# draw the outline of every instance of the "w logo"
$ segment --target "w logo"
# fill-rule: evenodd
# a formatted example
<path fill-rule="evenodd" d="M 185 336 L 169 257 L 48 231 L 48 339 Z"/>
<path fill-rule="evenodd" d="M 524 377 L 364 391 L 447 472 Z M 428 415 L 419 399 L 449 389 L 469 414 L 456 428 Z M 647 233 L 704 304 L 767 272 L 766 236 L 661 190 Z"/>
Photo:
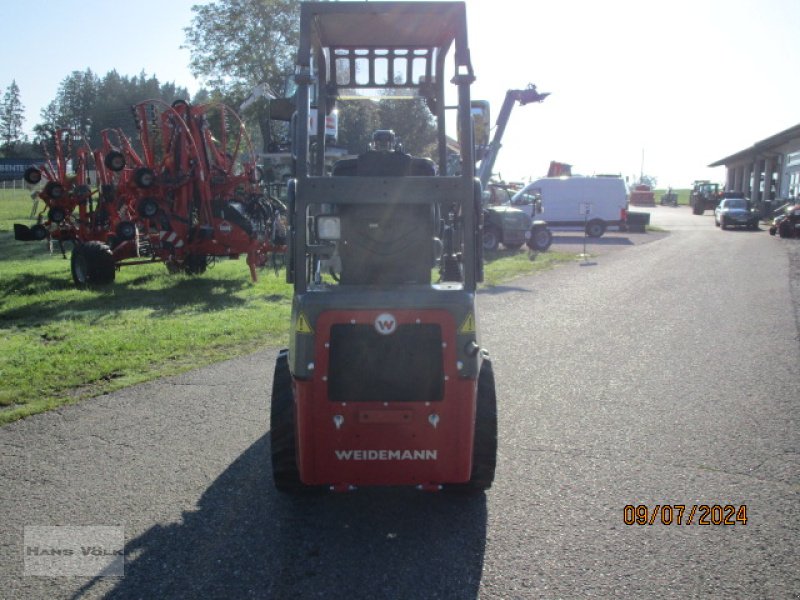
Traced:
<path fill-rule="evenodd" d="M 386 335 L 393 334 L 397 327 L 397 322 L 394 316 L 388 313 L 382 313 L 375 318 L 374 325 L 375 329 L 379 334 Z"/>

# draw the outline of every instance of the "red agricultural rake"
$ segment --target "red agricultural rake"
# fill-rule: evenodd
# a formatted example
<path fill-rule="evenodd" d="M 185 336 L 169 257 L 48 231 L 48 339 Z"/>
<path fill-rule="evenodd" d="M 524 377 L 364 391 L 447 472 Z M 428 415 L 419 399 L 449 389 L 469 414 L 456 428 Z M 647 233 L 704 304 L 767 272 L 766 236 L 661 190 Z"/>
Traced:
<path fill-rule="evenodd" d="M 88 174 L 90 166 L 91 153 L 84 141 L 73 148 L 74 135 L 68 129 L 58 129 L 53 134 L 51 149 L 44 143 L 45 162 L 26 169 L 23 175 L 24 180 L 31 185 L 38 185 L 44 180 L 46 185 L 32 196 L 44 202 L 44 207 L 36 216 L 36 223 L 31 227 L 21 224 L 14 224 L 15 239 L 23 241 L 38 241 L 46 239 L 59 242 L 63 253 L 63 241 L 78 241 L 85 232 L 92 210 L 91 202 L 92 194 Z M 77 207 L 78 215 L 74 214 Z"/>
<path fill-rule="evenodd" d="M 63 132 L 56 137 L 56 159 L 25 178 L 28 183 L 38 183 L 43 174 L 49 181 L 40 195 L 49 206 L 48 220 L 30 228 L 20 225 L 18 239 L 56 239 L 73 241 L 72 274 L 77 285 L 110 283 L 121 266 L 163 261 L 171 273 L 203 274 L 209 264 L 219 258 L 236 258 L 245 254 L 253 281 L 257 280 L 257 268 L 265 264 L 269 256 L 284 253 L 282 204 L 265 193 L 251 144 L 241 120 L 232 109 L 220 104 L 193 106 L 180 99 L 171 105 L 150 99 L 132 107 L 139 135 L 139 152 L 118 128 L 101 131 L 101 147 L 92 152 L 82 148 L 73 164 L 76 174 L 68 176 Z M 97 173 L 98 190 L 89 188 L 88 167 L 90 159 Z M 78 207 L 78 219 L 72 215 Z"/>

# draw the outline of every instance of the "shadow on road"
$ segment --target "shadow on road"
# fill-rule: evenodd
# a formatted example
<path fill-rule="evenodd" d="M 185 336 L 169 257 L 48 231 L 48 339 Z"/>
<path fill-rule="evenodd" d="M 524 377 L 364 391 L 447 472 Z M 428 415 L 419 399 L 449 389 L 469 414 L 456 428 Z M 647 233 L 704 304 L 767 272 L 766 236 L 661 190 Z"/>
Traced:
<path fill-rule="evenodd" d="M 479 289 L 477 293 L 480 295 L 486 294 L 490 295 L 494 295 L 511 292 L 520 292 L 529 293 L 532 291 L 529 289 L 515 286 L 503 285 L 491 285 L 484 288 Z"/>
<path fill-rule="evenodd" d="M 629 246 L 635 244 L 627 237 L 617 237 L 603 236 L 599 238 L 586 238 L 587 245 L 598 246 Z M 583 245 L 585 238 L 581 235 L 553 235 L 553 244 Z"/>
<path fill-rule="evenodd" d="M 197 511 L 185 512 L 181 523 L 156 525 L 126 544 L 125 576 L 106 598 L 309 598 L 477 598 L 484 557 L 487 519 L 485 496 L 458 496 L 426 493 L 408 489 L 365 489 L 353 493 L 291 498 L 277 493 L 272 486 L 269 462 L 269 435 L 265 435 L 242 454 L 200 497 Z M 77 599 L 92 589 L 94 580 L 76 594 Z"/>

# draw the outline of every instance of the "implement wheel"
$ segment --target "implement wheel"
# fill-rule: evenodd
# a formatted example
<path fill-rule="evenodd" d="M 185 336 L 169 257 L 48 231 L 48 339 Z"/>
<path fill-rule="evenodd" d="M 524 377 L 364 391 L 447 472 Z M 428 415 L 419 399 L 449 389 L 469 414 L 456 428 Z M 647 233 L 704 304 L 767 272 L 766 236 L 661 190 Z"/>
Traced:
<path fill-rule="evenodd" d="M 25 169 L 23 174 L 23 178 L 25 182 L 31 185 L 36 185 L 41 181 L 42 177 L 42 173 L 38 168 L 34 167 L 29 167 Z"/>
<path fill-rule="evenodd" d="M 202 275 L 206 270 L 208 262 L 206 255 L 191 254 L 186 257 L 184 264 L 184 272 L 188 275 Z"/>
<path fill-rule="evenodd" d="M 114 259 L 111 250 L 107 245 L 97 241 L 91 241 L 84 244 L 76 245 L 72 251 L 71 260 L 71 272 L 75 285 L 80 288 L 84 288 L 94 285 L 101 285 L 110 283 L 114 281 L 116 271 Z"/>
<path fill-rule="evenodd" d="M 156 181 L 156 177 L 155 173 L 152 169 L 144 167 L 134 170 L 133 177 L 134 182 L 139 188 L 146 189 L 152 187 Z"/>
<path fill-rule="evenodd" d="M 126 162 L 125 156 L 121 152 L 115 151 L 110 151 L 104 158 L 104 165 L 110 170 L 114 172 L 120 172 L 125 168 Z"/>

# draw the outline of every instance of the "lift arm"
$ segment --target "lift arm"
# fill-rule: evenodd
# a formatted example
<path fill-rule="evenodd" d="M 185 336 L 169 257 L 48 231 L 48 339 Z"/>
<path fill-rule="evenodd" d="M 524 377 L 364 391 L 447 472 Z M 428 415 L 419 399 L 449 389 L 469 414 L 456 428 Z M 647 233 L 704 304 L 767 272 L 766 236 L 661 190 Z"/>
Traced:
<path fill-rule="evenodd" d="M 523 105 L 534 102 L 542 102 L 550 93 L 538 93 L 535 85 L 529 84 L 527 88 L 522 90 L 508 90 L 495 126 L 495 133 L 486 153 L 481 161 L 478 173 L 482 188 L 486 187 L 490 178 L 497 156 L 501 147 L 501 141 L 513 107 L 516 101 Z"/>

